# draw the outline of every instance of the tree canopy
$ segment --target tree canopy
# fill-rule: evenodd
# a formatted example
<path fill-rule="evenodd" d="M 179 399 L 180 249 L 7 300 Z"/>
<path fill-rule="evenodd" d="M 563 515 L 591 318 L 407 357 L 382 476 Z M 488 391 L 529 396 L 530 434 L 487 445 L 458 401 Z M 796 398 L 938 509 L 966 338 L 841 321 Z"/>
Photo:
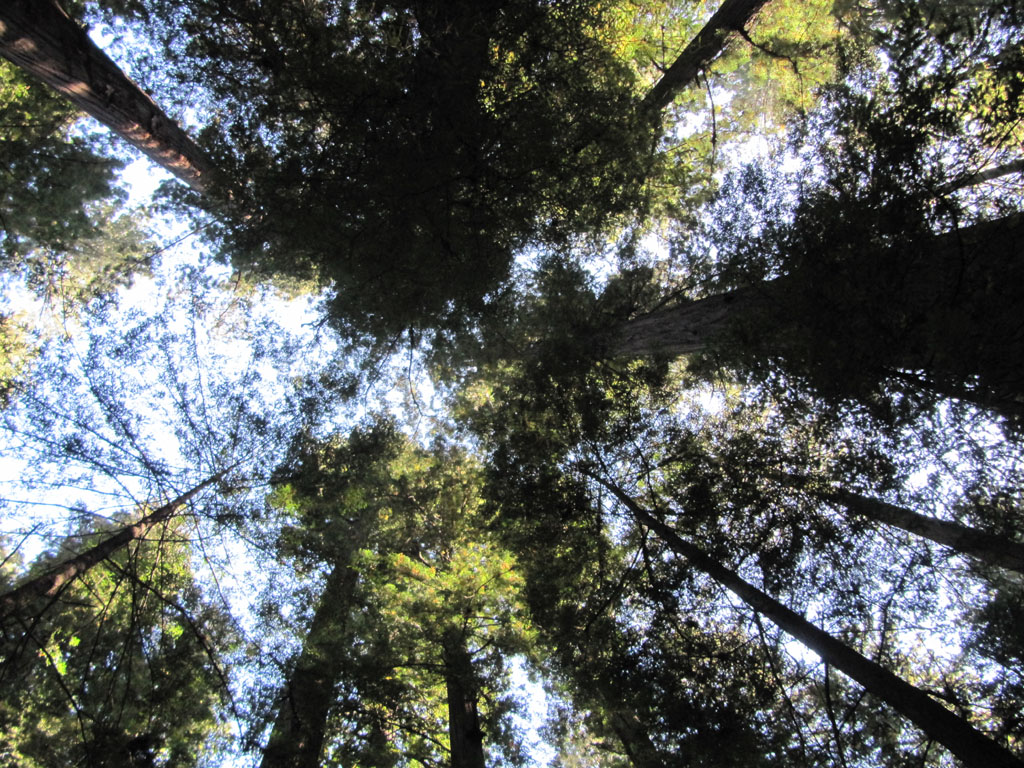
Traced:
<path fill-rule="evenodd" d="M 644 0 L 106 0 L 61 6 L 13 0 L 0 10 L 0 261 L 0 452 L 0 765 L 221 765 L 464 768 L 547 766 L 790 768 L 1024 766 L 1024 589 L 1024 273 L 1021 266 L 1024 6 L 1014 0 L 959 4 L 942 0 L 651 2 Z M 122 173 L 129 156 L 76 111 L 80 109 L 177 176 L 143 204 Z"/>

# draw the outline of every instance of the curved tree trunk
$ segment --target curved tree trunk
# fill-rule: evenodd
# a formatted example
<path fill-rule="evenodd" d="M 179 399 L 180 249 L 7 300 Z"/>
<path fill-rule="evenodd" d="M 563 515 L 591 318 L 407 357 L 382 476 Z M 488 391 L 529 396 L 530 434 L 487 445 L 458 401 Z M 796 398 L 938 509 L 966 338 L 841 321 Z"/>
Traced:
<path fill-rule="evenodd" d="M 77 107 L 96 119 L 197 191 L 206 192 L 215 169 L 199 148 L 177 124 L 172 120 L 93 43 L 83 29 L 64 12 L 54 0 L 3 0 L 0 4 L 0 55 L 61 93 Z"/>
<path fill-rule="evenodd" d="M 874 662 L 861 655 L 746 581 L 733 571 L 720 564 L 696 546 L 684 540 L 656 516 L 640 506 L 619 487 L 595 475 L 589 475 L 610 491 L 634 516 L 638 523 L 656 532 L 671 549 L 764 615 L 831 666 L 843 672 L 916 725 L 930 738 L 943 745 L 968 768 L 1024 768 L 1023 762 L 926 694 Z"/>
<path fill-rule="evenodd" d="M 171 518 L 176 511 L 200 492 L 223 477 L 227 470 L 212 476 L 135 523 L 124 527 L 95 546 L 56 565 L 45 574 L 30 580 L 0 597 L 0 619 L 5 619 L 38 598 L 55 596 L 74 579 L 133 541 L 141 540 L 155 526 Z"/>

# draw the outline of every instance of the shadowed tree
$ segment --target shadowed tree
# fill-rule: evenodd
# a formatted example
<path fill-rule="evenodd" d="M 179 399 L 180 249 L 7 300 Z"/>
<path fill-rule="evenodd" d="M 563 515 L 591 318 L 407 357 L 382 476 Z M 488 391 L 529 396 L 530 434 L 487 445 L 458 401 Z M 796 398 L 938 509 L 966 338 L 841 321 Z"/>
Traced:
<path fill-rule="evenodd" d="M 654 531 L 675 551 L 767 617 L 831 665 L 842 671 L 910 720 L 932 739 L 944 745 L 967 766 L 1001 766 L 1019 768 L 1024 762 L 921 691 L 838 641 L 710 557 L 698 547 L 684 540 L 656 515 L 640 506 L 617 485 L 596 474 L 590 476 L 611 492 L 615 498 L 634 514 L 638 522 Z"/>
<path fill-rule="evenodd" d="M 350 614 L 357 608 L 359 574 L 355 555 L 372 542 L 381 510 L 386 508 L 393 493 L 390 465 L 398 458 L 402 442 L 392 425 L 383 422 L 362 430 L 355 430 L 345 442 L 333 441 L 321 444 L 299 438 L 285 464 L 277 469 L 272 503 L 295 520 L 286 530 L 279 546 L 285 554 L 297 555 L 310 564 L 326 563 L 329 573 L 298 654 L 286 670 L 283 689 L 279 692 L 273 724 L 262 758 L 262 768 L 277 766 L 317 766 L 321 763 L 329 712 L 335 701 L 335 688 L 342 677 L 346 663 L 346 647 L 351 640 Z"/>

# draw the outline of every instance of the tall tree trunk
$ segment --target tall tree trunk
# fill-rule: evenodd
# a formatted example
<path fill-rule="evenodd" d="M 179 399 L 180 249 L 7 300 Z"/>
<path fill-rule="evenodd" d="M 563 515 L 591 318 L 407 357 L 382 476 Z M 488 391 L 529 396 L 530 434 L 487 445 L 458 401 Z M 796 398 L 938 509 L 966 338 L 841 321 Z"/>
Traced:
<path fill-rule="evenodd" d="M 92 42 L 85 31 L 62 10 L 55 0 L 3 0 L 0 4 L 0 55 L 60 92 L 76 106 L 108 127 L 160 165 L 199 192 L 207 191 L 215 168 L 194 142 L 108 57 Z"/>
<path fill-rule="evenodd" d="M 874 262 L 897 266 L 898 282 L 883 280 L 869 270 L 850 269 L 830 283 L 828 274 L 810 276 L 799 271 L 770 281 L 689 302 L 632 319 L 612 331 L 606 342 L 611 357 L 678 356 L 714 349 L 795 360 L 800 372 L 806 373 L 820 362 L 829 370 L 829 355 L 836 356 L 837 370 L 848 370 L 851 358 L 865 375 L 904 380 L 942 396 L 964 400 L 1024 423 L 1024 379 L 1017 361 L 1024 355 L 1024 332 L 1019 313 L 1024 282 L 1024 214 L 1015 214 L 935 236 L 912 246 L 909 257 L 900 252 L 873 254 Z M 823 327 L 837 330 L 825 341 L 817 331 Z M 863 332 L 840 336 L 848 326 Z"/>
<path fill-rule="evenodd" d="M 784 631 L 796 639 L 830 665 L 840 670 L 912 722 L 930 738 L 943 745 L 968 768 L 1024 768 L 1023 762 L 923 692 L 847 646 L 743 579 L 733 571 L 720 564 L 697 547 L 679 537 L 669 526 L 638 504 L 616 485 L 596 475 L 589 475 L 610 491 L 635 517 L 638 522 L 656 532 L 672 550 L 746 602 L 753 609 L 765 615 Z"/>
<path fill-rule="evenodd" d="M 449 629 L 444 633 L 443 644 L 444 671 L 449 715 L 449 733 L 451 753 L 451 768 L 484 768 L 483 732 L 480 726 L 478 710 L 478 696 L 471 656 L 466 645 L 466 639 L 459 630 Z"/>
<path fill-rule="evenodd" d="M 155 526 L 166 521 L 182 506 L 207 487 L 221 479 L 228 469 L 214 475 L 133 524 L 125 526 L 95 546 L 56 565 L 45 574 L 30 580 L 0 597 L 0 620 L 6 619 L 39 597 L 52 597 L 76 578 L 131 542 L 140 540 Z"/>
<path fill-rule="evenodd" d="M 662 111 L 681 90 L 691 84 L 708 65 L 723 52 L 731 36 L 742 29 L 768 0 L 726 0 L 717 11 L 645 96 L 641 104 L 641 109 L 653 113 Z"/>
<path fill-rule="evenodd" d="M 329 712 L 335 700 L 334 690 L 344 670 L 345 658 L 344 654 L 345 630 L 358 585 L 359 573 L 352 566 L 352 556 L 367 540 L 375 515 L 354 522 L 349 544 L 341 551 L 332 568 L 293 670 L 283 686 L 273 727 L 263 754 L 261 768 L 319 768 Z"/>
<path fill-rule="evenodd" d="M 939 193 L 947 194 L 962 189 L 981 184 L 1024 172 L 1024 158 L 985 168 L 972 175 L 957 179 L 939 188 Z"/>
<path fill-rule="evenodd" d="M 1024 573 L 1024 544 L 1011 539 L 921 514 L 905 508 L 841 489 L 829 492 L 814 493 L 820 498 L 840 503 L 848 509 L 878 522 L 899 528 L 991 565 Z"/>
<path fill-rule="evenodd" d="M 707 350 L 724 338 L 738 317 L 761 309 L 774 293 L 775 280 L 758 287 L 736 290 L 685 303 L 634 318 L 616 329 L 609 345 L 611 357 L 636 357 L 656 355 L 674 357 L 698 353 Z"/>
<path fill-rule="evenodd" d="M 634 768 L 665 768 L 665 763 L 646 730 L 636 719 L 634 714 L 626 710 L 606 695 L 605 700 L 608 723 L 622 745 L 626 755 Z"/>
<path fill-rule="evenodd" d="M 850 511 L 880 523 L 902 529 L 990 565 L 1024 573 L 1024 544 L 1009 538 L 919 513 L 909 509 L 843 489 L 818 489 L 808 488 L 809 478 L 798 473 L 782 472 L 770 472 L 769 476 L 787 486 L 804 492 L 818 499 L 845 507 Z"/>

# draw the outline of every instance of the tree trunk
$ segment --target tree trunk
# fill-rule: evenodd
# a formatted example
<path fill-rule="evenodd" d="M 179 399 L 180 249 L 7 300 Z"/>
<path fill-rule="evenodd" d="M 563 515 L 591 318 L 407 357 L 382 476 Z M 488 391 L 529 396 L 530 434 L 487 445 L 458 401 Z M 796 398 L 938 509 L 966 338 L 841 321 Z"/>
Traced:
<path fill-rule="evenodd" d="M 939 188 L 939 193 L 947 194 L 955 191 L 1024 172 L 1024 159 L 1018 159 L 1007 163 L 988 167 L 970 176 L 959 178 Z"/>
<path fill-rule="evenodd" d="M 737 317 L 761 308 L 772 293 L 777 281 L 772 281 L 756 288 L 740 289 L 671 307 L 629 320 L 617 329 L 609 346 L 611 357 L 624 357 L 661 356 L 676 357 L 705 351 L 723 339 Z"/>
<path fill-rule="evenodd" d="M 784 631 L 796 639 L 830 665 L 840 670 L 912 722 L 930 738 L 943 745 L 968 768 L 1024 768 L 1023 762 L 923 692 L 829 635 L 710 557 L 697 547 L 683 540 L 666 524 L 634 502 L 624 491 L 604 479 L 591 475 L 618 498 L 621 503 L 632 512 L 638 522 L 656 532 L 672 550 L 746 602 L 753 609 L 765 615 Z"/>
<path fill-rule="evenodd" d="M 876 521 L 899 528 L 991 565 L 1024 573 L 1024 544 L 1011 539 L 921 514 L 889 503 L 844 490 L 816 493 L 820 498 L 840 503 L 852 511 Z"/>
<path fill-rule="evenodd" d="M 449 717 L 449 731 L 451 754 L 451 768 L 484 768 L 483 732 L 480 726 L 478 710 L 478 696 L 474 679 L 471 657 L 465 639 L 459 631 L 450 629 L 445 632 L 443 640 L 443 654 Z"/>
<path fill-rule="evenodd" d="M 641 109 L 653 113 L 662 111 L 681 90 L 691 84 L 708 65 L 723 52 L 730 37 L 743 28 L 768 0 L 726 0 L 717 11 L 645 96 L 641 104 Z"/>
<path fill-rule="evenodd" d="M 227 469 L 209 478 L 133 524 L 124 527 L 95 546 L 56 565 L 43 575 L 32 579 L 0 597 L 0 620 L 4 620 L 36 599 L 42 597 L 52 597 L 77 577 L 131 542 L 140 540 L 155 526 L 167 520 L 183 505 L 204 489 L 222 478 Z"/>
<path fill-rule="evenodd" d="M 675 306 L 629 320 L 611 333 L 606 345 L 610 356 L 685 355 L 712 349 L 747 356 L 775 357 L 794 362 L 798 374 L 821 377 L 831 372 L 827 387 L 841 386 L 845 375 L 904 380 L 943 397 L 960 399 L 1001 414 L 1011 421 L 1024 423 L 1024 375 L 1018 362 L 1024 355 L 1024 326 L 1020 321 L 1020 307 L 1024 300 L 1024 214 L 1015 214 L 945 233 L 906 247 L 910 252 L 874 253 L 869 260 L 894 274 L 878 275 L 868 266 L 843 263 L 841 274 L 794 272 L 783 277 Z"/>
<path fill-rule="evenodd" d="M 60 92 L 77 107 L 98 120 L 198 192 L 207 192 L 215 168 L 194 142 L 111 60 L 92 42 L 85 31 L 64 12 L 54 0 L 4 0 L 0 5 L 0 54 L 27 72 Z"/>
<path fill-rule="evenodd" d="M 809 478 L 796 473 L 782 472 L 772 472 L 768 475 L 791 488 L 805 492 L 817 499 L 843 506 L 850 511 L 885 525 L 896 527 L 949 548 L 963 555 L 977 559 L 989 565 L 1024 573 L 1024 544 L 1009 538 L 915 512 L 909 509 L 843 489 L 816 490 L 807 488 Z"/>
<path fill-rule="evenodd" d="M 608 723 L 622 745 L 625 753 L 631 764 L 636 768 L 665 768 L 665 763 L 647 732 L 637 720 L 634 714 L 626 711 L 607 696 L 605 698 Z"/>
<path fill-rule="evenodd" d="M 348 615 L 353 604 L 360 573 L 351 567 L 352 557 L 368 536 L 371 526 L 369 520 L 359 520 L 352 532 L 352 543 L 340 553 L 329 576 L 295 665 L 283 687 L 273 728 L 263 753 L 261 768 L 319 768 L 329 711 L 335 700 L 335 688 L 344 669 L 345 658 L 342 652 Z"/>
<path fill-rule="evenodd" d="M 706 350 L 715 344 L 741 316 L 770 312 L 793 327 L 814 322 L 814 318 L 784 317 L 788 294 L 795 289 L 798 274 L 684 303 L 634 318 L 617 329 L 610 345 L 611 356 L 632 357 L 652 355 L 680 356 Z M 932 257 L 928 261 L 914 266 L 905 292 L 908 309 L 917 310 L 919 306 L 944 299 L 950 291 L 961 287 L 963 278 L 970 277 L 977 282 L 1000 279 L 1003 268 L 1017 259 L 1024 236 L 1024 215 L 1015 214 L 933 237 L 926 246 Z M 931 356 L 927 349 L 905 353 L 898 366 L 905 369 L 917 369 L 927 365 Z"/>

